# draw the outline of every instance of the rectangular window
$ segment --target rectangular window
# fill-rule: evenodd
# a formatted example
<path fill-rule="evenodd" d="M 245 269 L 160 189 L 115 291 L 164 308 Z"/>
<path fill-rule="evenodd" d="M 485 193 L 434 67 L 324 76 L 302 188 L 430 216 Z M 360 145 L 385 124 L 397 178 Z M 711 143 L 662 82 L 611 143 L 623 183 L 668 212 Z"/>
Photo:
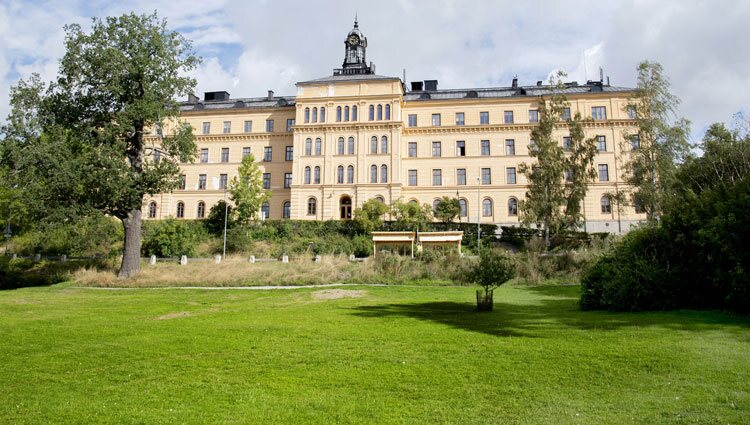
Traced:
<path fill-rule="evenodd" d="M 564 151 L 572 151 L 572 138 L 570 137 L 563 137 L 563 147 Z"/>
<path fill-rule="evenodd" d="M 489 123 L 489 112 L 480 112 L 480 124 L 483 125 L 488 125 Z"/>
<path fill-rule="evenodd" d="M 264 154 L 263 161 L 268 162 L 272 161 L 272 147 L 264 147 Z"/>
<path fill-rule="evenodd" d="M 206 135 L 209 134 L 210 134 L 210 122 L 203 122 L 202 125 L 202 134 Z"/>
<path fill-rule="evenodd" d="M 285 161 L 293 161 L 293 146 L 286 146 L 285 149 Z"/>
<path fill-rule="evenodd" d="M 271 174 L 269 173 L 263 173 L 263 189 L 270 189 L 271 185 Z"/>
<path fill-rule="evenodd" d="M 270 133 L 274 131 L 274 120 L 272 119 L 267 119 L 266 122 L 266 132 Z"/>
<path fill-rule="evenodd" d="M 608 169 L 608 165 L 606 164 L 599 164 L 598 168 L 599 174 L 599 180 L 600 182 L 604 182 L 609 181 Z"/>
<path fill-rule="evenodd" d="M 490 141 L 488 140 L 482 140 L 481 143 L 481 155 L 484 156 L 490 156 Z"/>
<path fill-rule="evenodd" d="M 417 115 L 415 114 L 409 114 L 408 117 L 408 127 L 416 127 L 417 125 Z"/>
<path fill-rule="evenodd" d="M 229 162 L 229 148 L 222 148 L 221 151 L 221 162 L 225 163 Z"/>
<path fill-rule="evenodd" d="M 438 142 L 432 142 L 432 156 L 435 157 L 441 157 L 441 142 L 437 141 Z"/>
<path fill-rule="evenodd" d="M 483 185 L 487 185 L 491 184 L 491 169 L 489 168 L 482 168 L 481 171 L 481 180 Z"/>
<path fill-rule="evenodd" d="M 571 120 L 571 111 L 569 107 L 566 107 L 563 112 L 562 115 L 562 120 L 567 121 Z"/>
<path fill-rule="evenodd" d="M 291 132 L 292 130 L 292 128 L 295 124 L 295 119 L 287 119 L 286 130 L 287 132 Z"/>
<path fill-rule="evenodd" d="M 600 136 L 596 136 L 597 142 L 597 148 L 599 152 L 606 152 L 607 149 L 606 144 L 606 137 L 602 135 L 598 135 Z"/>
<path fill-rule="evenodd" d="M 459 168 L 461 169 L 457 169 L 457 185 L 466 185 L 466 169 L 465 169 Z"/>
<path fill-rule="evenodd" d="M 199 175 L 198 186 L 198 190 L 205 190 L 206 188 L 206 174 L 201 174 Z"/>
<path fill-rule="evenodd" d="M 202 148 L 200 151 L 200 162 L 203 163 L 208 163 L 208 158 L 209 152 L 208 148 Z"/>
<path fill-rule="evenodd" d="M 639 149 L 640 147 L 640 139 L 639 135 L 632 135 L 630 138 L 631 150 L 633 150 L 634 151 Z"/>
<path fill-rule="evenodd" d="M 226 134 L 231 133 L 231 121 L 224 121 L 223 124 L 223 133 Z"/>
<path fill-rule="evenodd" d="M 515 141 L 512 139 L 506 139 L 505 144 L 505 151 L 506 155 L 512 156 L 515 155 Z"/>
<path fill-rule="evenodd" d="M 513 124 L 514 121 L 513 116 L 513 111 L 504 111 L 504 123 L 507 124 Z"/>
<path fill-rule="evenodd" d="M 435 186 L 441 186 L 442 184 L 442 170 L 440 169 L 435 169 L 433 170 L 432 171 L 432 177 L 433 175 L 432 181 L 432 185 Z"/>
<path fill-rule="evenodd" d="M 249 133 L 252 132 L 252 122 L 251 120 L 248 120 L 244 121 L 244 131 L 245 133 Z"/>
<path fill-rule="evenodd" d="M 284 178 L 284 188 L 291 188 L 292 180 L 292 173 L 285 173 Z"/>
<path fill-rule="evenodd" d="M 180 180 L 179 189 L 181 190 L 185 190 L 186 188 L 186 175 L 182 174 L 181 176 L 180 174 Z"/>
<path fill-rule="evenodd" d="M 628 105 L 627 108 L 627 114 L 629 119 L 636 119 L 637 117 L 637 111 L 635 106 L 633 105 Z"/>
<path fill-rule="evenodd" d="M 516 168 L 514 167 L 509 167 L 507 168 L 506 169 L 506 183 L 509 184 L 516 184 Z"/>
<path fill-rule="evenodd" d="M 595 120 L 605 120 L 607 119 L 606 112 L 606 107 L 602 106 L 598 106 L 600 107 L 592 107 L 592 118 Z"/>
<path fill-rule="evenodd" d="M 417 143 L 415 142 L 409 142 L 408 145 L 408 157 L 409 157 L 413 158 L 417 156 Z"/>
<path fill-rule="evenodd" d="M 538 110 L 529 110 L 529 122 L 532 123 L 538 123 L 539 121 L 539 114 Z"/>
<path fill-rule="evenodd" d="M 243 159 L 251 154 L 251 148 L 249 147 L 243 147 L 242 150 L 242 157 Z"/>
<path fill-rule="evenodd" d="M 529 152 L 532 153 L 538 152 L 539 148 L 537 142 L 534 140 L 530 140 L 529 147 Z"/>
<path fill-rule="evenodd" d="M 411 186 L 417 186 L 417 170 L 408 170 L 408 185 Z"/>
<path fill-rule="evenodd" d="M 466 155 L 465 146 L 465 141 L 457 141 L 456 144 L 456 156 L 462 157 Z"/>
<path fill-rule="evenodd" d="M 465 125 L 465 116 L 463 112 L 458 112 L 455 114 L 456 124 L 457 126 L 461 126 Z"/>
<path fill-rule="evenodd" d="M 441 124 L 441 114 L 432 114 L 432 126 L 440 126 Z"/>
<path fill-rule="evenodd" d="M 220 174 L 219 185 L 219 189 L 223 189 L 222 190 L 227 188 L 227 174 Z"/>

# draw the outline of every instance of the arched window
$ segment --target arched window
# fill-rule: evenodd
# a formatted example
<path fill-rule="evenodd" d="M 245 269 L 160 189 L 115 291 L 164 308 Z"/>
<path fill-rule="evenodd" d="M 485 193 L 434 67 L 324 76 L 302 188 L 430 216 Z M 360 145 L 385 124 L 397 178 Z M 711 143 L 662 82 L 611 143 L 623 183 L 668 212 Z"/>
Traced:
<path fill-rule="evenodd" d="M 342 155 L 345 153 L 345 141 L 343 137 L 340 137 L 338 140 L 337 154 Z"/>
<path fill-rule="evenodd" d="M 380 153 L 384 154 L 388 153 L 388 139 L 385 135 L 381 137 L 381 151 Z"/>
<path fill-rule="evenodd" d="M 320 184 L 321 170 L 319 166 L 316 166 L 314 169 L 314 184 Z"/>
<path fill-rule="evenodd" d="M 383 119 L 383 109 L 382 105 L 377 105 L 377 120 L 379 121 Z"/>
<path fill-rule="evenodd" d="M 309 197 L 307 203 L 307 214 L 310 215 L 316 215 L 317 206 L 317 202 L 315 197 Z"/>
<path fill-rule="evenodd" d="M 384 204 L 385 204 L 385 199 L 381 196 L 376 196 L 374 199 Z"/>
<path fill-rule="evenodd" d="M 157 209 L 157 205 L 156 202 L 153 201 L 149 203 L 148 210 L 148 217 L 151 218 L 156 218 Z"/>
<path fill-rule="evenodd" d="M 177 215 L 176 213 L 177 218 L 184 218 L 184 212 L 185 206 L 183 202 L 181 201 L 177 203 Z"/>
<path fill-rule="evenodd" d="M 312 115 L 311 122 L 315 123 L 316 121 L 317 123 L 318 111 L 317 106 L 312 109 Z"/>
<path fill-rule="evenodd" d="M 432 206 L 433 210 L 433 211 L 437 211 L 439 204 L 440 206 L 441 201 L 442 200 L 438 198 L 434 199 Z"/>
<path fill-rule="evenodd" d="M 372 154 L 376 154 L 377 153 L 377 149 L 378 141 L 377 136 L 372 136 L 371 139 L 370 153 Z"/>
<path fill-rule="evenodd" d="M 320 110 L 320 122 L 324 123 L 326 120 L 326 109 L 325 107 L 321 107 Z"/>
<path fill-rule="evenodd" d="M 261 206 L 261 219 L 264 220 L 269 218 L 270 214 L 270 207 L 268 202 L 264 202 Z"/>
<path fill-rule="evenodd" d="M 459 203 L 460 211 L 459 213 L 460 217 L 468 217 L 468 205 L 466 200 L 464 199 L 459 199 Z"/>
<path fill-rule="evenodd" d="M 487 198 L 485 198 L 482 203 L 482 215 L 485 217 L 492 217 L 493 213 L 493 204 L 491 199 Z"/>
<path fill-rule="evenodd" d="M 608 214 L 612 212 L 611 206 L 611 202 L 610 197 L 605 195 L 601 198 L 600 202 L 601 206 L 601 213 L 606 214 Z"/>
<path fill-rule="evenodd" d="M 347 168 L 347 183 L 351 184 L 354 183 L 354 167 L 351 165 L 350 164 Z"/>
<path fill-rule="evenodd" d="M 308 138 L 305 141 L 305 155 L 309 156 L 312 155 L 312 139 Z"/>
<path fill-rule="evenodd" d="M 358 121 L 358 109 L 356 105 L 354 106 L 352 106 L 352 121 Z"/>
<path fill-rule="evenodd" d="M 291 216 L 291 205 L 290 201 L 286 201 L 283 203 L 282 210 L 282 218 L 289 219 Z"/>
<path fill-rule="evenodd" d="M 369 105 L 369 120 L 372 121 L 375 119 L 375 112 L 374 105 Z"/>
<path fill-rule="evenodd" d="M 197 206 L 197 210 L 196 215 L 197 218 L 204 218 L 205 216 L 205 203 L 202 201 L 200 201 Z"/>
<path fill-rule="evenodd" d="M 348 140 L 347 152 L 349 155 L 353 155 L 355 152 L 354 153 L 355 147 L 355 142 L 353 137 L 349 137 Z"/>
<path fill-rule="evenodd" d="M 386 166 L 385 164 L 381 166 L 381 183 L 387 183 L 388 181 L 388 171 L 387 164 Z"/>
<path fill-rule="evenodd" d="M 316 156 L 320 156 L 321 155 L 322 147 L 322 143 L 320 138 L 316 138 L 315 141 L 315 154 Z"/>
<path fill-rule="evenodd" d="M 342 184 L 344 183 L 344 167 L 341 165 L 337 167 L 337 183 Z"/>
<path fill-rule="evenodd" d="M 342 120 L 342 110 L 341 106 L 338 106 L 336 109 L 336 120 L 337 122 L 341 122 Z"/>
<path fill-rule="evenodd" d="M 344 121 L 349 121 L 350 116 L 349 111 L 349 106 L 345 106 L 344 109 Z"/>
<path fill-rule="evenodd" d="M 518 214 L 518 202 L 516 198 L 511 197 L 508 201 L 508 216 L 517 216 Z"/>
<path fill-rule="evenodd" d="M 309 123 L 310 119 L 310 110 L 309 108 L 305 108 L 304 113 L 304 121 L 305 123 Z"/>
<path fill-rule="evenodd" d="M 377 179 L 378 169 L 376 165 L 372 165 L 371 167 L 370 180 L 371 183 L 377 183 Z"/>
<path fill-rule="evenodd" d="M 304 184 L 310 184 L 311 182 L 311 169 L 308 165 L 304 170 Z"/>
<path fill-rule="evenodd" d="M 390 104 L 386 104 L 385 107 L 385 120 L 390 120 L 391 116 L 391 108 Z"/>

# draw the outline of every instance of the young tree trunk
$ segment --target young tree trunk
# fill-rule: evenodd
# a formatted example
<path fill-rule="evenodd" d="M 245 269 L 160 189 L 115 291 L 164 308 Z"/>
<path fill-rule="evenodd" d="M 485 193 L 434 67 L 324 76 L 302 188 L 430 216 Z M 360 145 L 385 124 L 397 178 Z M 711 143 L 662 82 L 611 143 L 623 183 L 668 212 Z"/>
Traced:
<path fill-rule="evenodd" d="M 139 272 L 140 266 L 141 236 L 141 216 L 142 212 L 140 208 L 130 210 L 127 217 L 122 219 L 124 230 L 124 248 L 121 267 L 118 273 L 118 278 L 123 279 L 129 278 L 134 276 Z"/>

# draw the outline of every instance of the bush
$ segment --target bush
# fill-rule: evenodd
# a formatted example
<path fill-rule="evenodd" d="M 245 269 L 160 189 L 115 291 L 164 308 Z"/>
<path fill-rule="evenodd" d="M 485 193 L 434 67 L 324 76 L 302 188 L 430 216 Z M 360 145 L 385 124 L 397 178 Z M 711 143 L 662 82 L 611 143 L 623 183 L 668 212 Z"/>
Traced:
<path fill-rule="evenodd" d="M 123 227 L 117 219 L 99 214 L 79 218 L 75 221 L 64 223 L 41 223 L 37 229 L 31 230 L 13 239 L 13 247 L 15 252 L 21 255 L 33 255 L 37 253 L 45 255 L 92 256 L 108 257 L 117 255 L 121 252 L 123 237 Z"/>
<path fill-rule="evenodd" d="M 183 255 L 191 256 L 195 255 L 196 247 L 199 242 L 207 237 L 206 232 L 201 222 L 195 221 L 178 220 L 170 218 L 165 220 L 144 222 L 142 237 L 142 253 L 147 256 L 155 255 L 158 257 L 171 257 Z"/>

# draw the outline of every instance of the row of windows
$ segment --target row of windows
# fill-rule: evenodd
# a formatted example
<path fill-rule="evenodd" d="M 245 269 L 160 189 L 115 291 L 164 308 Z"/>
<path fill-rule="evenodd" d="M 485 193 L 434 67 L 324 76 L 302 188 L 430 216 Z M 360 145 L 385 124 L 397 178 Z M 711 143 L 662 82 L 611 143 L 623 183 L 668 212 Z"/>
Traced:
<path fill-rule="evenodd" d="M 243 124 L 243 133 L 251 133 L 253 128 L 253 120 L 245 120 Z M 222 132 L 224 134 L 228 134 L 232 133 L 232 121 L 223 121 Z M 265 132 L 274 132 L 274 119 L 267 119 L 265 122 Z M 202 122 L 202 134 L 207 135 L 211 134 L 211 122 Z M 291 118 L 286 120 L 286 131 L 291 132 L 296 120 Z M 160 131 L 160 127 L 156 127 L 157 135 Z"/>
<path fill-rule="evenodd" d="M 306 107 L 303 113 L 303 118 L 305 123 L 326 123 L 326 107 Z M 391 104 L 382 105 L 369 105 L 369 121 L 391 120 Z M 336 122 L 341 122 L 358 121 L 358 107 L 355 105 L 350 108 L 349 106 L 338 106 L 336 109 Z"/>
<path fill-rule="evenodd" d="M 506 167 L 505 180 L 505 184 L 517 184 L 517 171 L 516 167 Z M 479 180 L 483 185 L 487 185 L 492 184 L 492 174 L 490 168 L 481 168 Z M 432 169 L 432 186 L 443 186 L 443 169 Z M 609 181 L 608 164 L 598 164 L 598 175 L 600 183 Z M 458 168 L 456 171 L 456 185 L 467 185 L 466 168 Z M 414 169 L 410 169 L 407 173 L 408 178 L 407 183 L 408 186 L 418 186 L 418 170 Z M 566 181 L 570 181 L 573 177 L 569 173 L 565 173 Z"/>
<path fill-rule="evenodd" d="M 389 150 L 388 137 L 383 135 L 379 140 L 377 136 L 371 136 L 370 151 L 371 154 L 387 154 Z M 355 138 L 350 136 L 346 141 L 343 136 L 338 139 L 336 153 L 339 155 L 351 155 L 355 154 Z M 322 155 L 322 138 L 316 138 L 314 142 L 310 137 L 305 140 L 305 156 L 318 156 Z"/>
<path fill-rule="evenodd" d="M 201 219 L 206 217 L 206 205 L 204 201 L 199 201 L 196 207 L 196 213 L 195 218 Z M 291 205 L 290 201 L 285 201 L 282 205 L 282 218 L 291 218 Z M 148 218 L 156 218 L 157 214 L 157 203 L 153 201 L 149 203 L 148 210 Z M 185 218 L 185 206 L 184 202 L 180 201 L 177 203 L 176 214 L 176 218 Z M 270 215 L 270 206 L 268 202 L 266 202 L 261 205 L 261 219 L 267 219 Z"/>
<path fill-rule="evenodd" d="M 606 106 L 596 106 L 591 108 L 591 117 L 595 120 L 607 120 Z M 514 111 L 504 111 L 502 117 L 503 124 L 515 124 Z M 528 111 L 528 123 L 539 123 L 539 110 L 533 109 Z M 479 113 L 479 125 L 490 125 L 489 111 L 483 111 Z M 431 116 L 431 126 L 436 127 L 442 125 L 442 113 L 433 113 Z M 455 126 L 461 126 L 465 125 L 465 112 L 455 112 Z M 407 127 L 418 127 L 417 114 L 409 114 L 407 117 Z M 561 119 L 566 121 L 571 119 L 571 109 L 566 107 L 562 114 Z M 634 118 L 629 109 L 629 117 Z"/>
<path fill-rule="evenodd" d="M 384 164 L 379 167 L 376 165 L 372 165 L 370 169 L 370 183 L 378 183 L 378 177 L 380 177 L 380 183 L 388 183 L 388 166 Z M 303 181 L 304 184 L 321 184 L 321 168 L 318 166 L 312 167 L 308 166 L 304 168 Z M 336 177 L 336 182 L 342 185 L 345 181 L 345 169 L 343 165 L 337 166 Z M 346 167 L 346 183 L 350 184 L 354 184 L 354 167 L 350 165 Z"/>
<path fill-rule="evenodd" d="M 272 147 L 268 146 L 263 148 L 262 162 L 268 162 L 272 161 L 273 153 Z M 209 148 L 201 148 L 199 154 L 199 159 L 200 163 L 209 163 Z M 220 162 L 225 163 L 229 162 L 230 156 L 230 148 L 223 147 L 221 150 Z M 285 146 L 285 161 L 293 161 L 293 146 Z M 251 147 L 242 147 L 242 159 L 243 159 L 251 154 Z M 156 158 L 156 152 L 155 155 L 155 160 Z"/>

